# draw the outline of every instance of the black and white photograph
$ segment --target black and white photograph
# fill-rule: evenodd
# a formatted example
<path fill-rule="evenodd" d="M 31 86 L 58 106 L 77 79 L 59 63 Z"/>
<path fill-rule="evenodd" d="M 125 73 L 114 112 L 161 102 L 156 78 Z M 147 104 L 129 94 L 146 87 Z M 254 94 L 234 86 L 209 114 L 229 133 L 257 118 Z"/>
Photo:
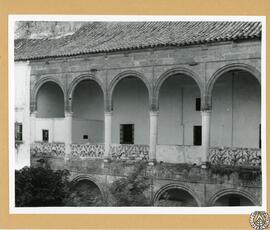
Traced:
<path fill-rule="evenodd" d="M 43 16 L 15 16 L 9 21 L 10 49 L 10 131 L 10 185 L 12 197 L 11 206 L 14 211 L 48 208 L 57 212 L 68 210 L 72 213 L 82 210 L 93 213 L 124 208 L 139 213 L 156 213 L 164 210 L 168 213 L 217 212 L 243 213 L 252 210 L 264 210 L 266 204 L 265 169 L 265 74 L 263 17 L 169 17 L 119 17 L 100 16 L 93 19 Z"/>

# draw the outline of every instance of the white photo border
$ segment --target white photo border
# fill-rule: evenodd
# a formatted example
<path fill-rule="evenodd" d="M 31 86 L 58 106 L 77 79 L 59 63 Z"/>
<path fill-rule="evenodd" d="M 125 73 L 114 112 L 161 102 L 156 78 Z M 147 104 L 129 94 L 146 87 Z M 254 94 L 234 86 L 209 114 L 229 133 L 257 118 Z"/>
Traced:
<path fill-rule="evenodd" d="M 120 15 L 48 15 L 9 15 L 8 20 L 8 65 L 9 115 L 9 201 L 9 210 L 10 214 L 249 214 L 255 211 L 267 211 L 267 207 L 266 158 L 266 16 L 192 16 L 164 16 L 158 15 L 156 16 Z M 31 207 L 15 207 L 15 173 L 14 122 L 15 118 L 14 103 L 15 88 L 14 73 L 14 42 L 15 22 L 18 21 L 103 21 L 187 21 L 258 21 L 262 23 L 261 52 L 261 131 L 262 143 L 261 150 L 262 162 L 261 166 L 262 172 L 262 206 L 231 207 L 41 207 L 35 208 Z"/>

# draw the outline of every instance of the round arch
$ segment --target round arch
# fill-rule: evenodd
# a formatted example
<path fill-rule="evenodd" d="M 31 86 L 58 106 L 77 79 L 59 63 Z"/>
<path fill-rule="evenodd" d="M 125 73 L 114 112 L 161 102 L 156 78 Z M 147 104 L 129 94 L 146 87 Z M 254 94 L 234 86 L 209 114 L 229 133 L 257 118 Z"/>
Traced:
<path fill-rule="evenodd" d="M 208 203 L 208 206 L 214 206 L 214 205 L 218 199 L 224 196 L 229 195 L 238 195 L 243 197 L 247 199 L 252 203 L 255 205 L 259 205 L 259 203 L 249 192 L 241 190 L 233 189 L 224 189 L 226 190 L 222 190 L 216 193 L 211 197 L 207 203 Z"/>
<path fill-rule="evenodd" d="M 177 189 L 182 190 L 188 193 L 189 193 L 196 202 L 198 207 L 202 206 L 200 201 L 193 190 L 189 187 L 185 185 L 181 184 L 167 184 L 159 189 L 154 195 L 153 199 L 153 203 L 157 202 L 164 193 L 169 190 L 173 189 Z"/>
<path fill-rule="evenodd" d="M 123 79 L 127 77 L 135 77 L 139 79 L 143 82 L 147 89 L 149 102 L 151 105 L 151 101 L 152 89 L 149 82 L 148 81 L 144 76 L 144 75 L 136 71 L 124 71 L 115 76 L 109 85 L 109 98 L 108 98 L 110 102 L 112 102 L 114 90 L 118 83 Z"/>
<path fill-rule="evenodd" d="M 258 81 L 261 85 L 261 81 L 260 77 L 261 73 L 254 67 L 247 64 L 241 63 L 235 63 L 231 64 L 228 64 L 220 68 L 212 75 L 210 79 L 207 83 L 206 88 L 206 96 L 207 94 L 210 99 L 211 97 L 215 82 L 219 79 L 219 77 L 223 75 L 224 73 L 235 70 L 242 70 L 247 72 L 254 76 Z"/>
<path fill-rule="evenodd" d="M 75 78 L 71 83 L 68 89 L 68 93 L 67 93 L 69 101 L 71 98 L 71 100 L 73 99 L 73 95 L 77 85 L 83 81 L 90 80 L 91 80 L 97 83 L 100 88 L 101 88 L 103 95 L 104 98 L 105 96 L 105 91 L 104 87 L 102 83 L 98 78 L 93 75 L 88 74 L 85 74 L 81 75 Z"/>
<path fill-rule="evenodd" d="M 34 110 L 38 109 L 37 108 L 37 95 L 39 91 L 40 88 L 45 84 L 49 82 L 55 83 L 61 90 L 63 94 L 64 98 L 64 103 L 66 100 L 66 93 L 64 85 L 57 79 L 56 79 L 52 77 L 46 77 L 42 78 L 36 82 L 33 88 L 31 96 L 31 103 L 34 107 Z"/>
<path fill-rule="evenodd" d="M 71 185 L 73 186 L 77 184 L 75 183 L 77 183 L 84 180 L 91 182 L 95 184 L 99 190 L 102 196 L 102 198 L 106 203 L 106 194 L 104 189 L 101 185 L 99 181 L 97 179 L 90 175 L 78 175 L 76 176 L 71 179 Z"/>
<path fill-rule="evenodd" d="M 154 96 L 157 100 L 158 103 L 159 101 L 159 95 L 160 89 L 163 84 L 165 81 L 165 80 L 174 75 L 179 74 L 183 74 L 187 76 L 192 78 L 196 83 L 199 88 L 201 96 L 204 92 L 204 88 L 203 83 L 200 79 L 198 75 L 191 70 L 183 67 L 178 67 L 176 68 L 170 69 L 161 74 L 156 83 L 154 89 Z"/>

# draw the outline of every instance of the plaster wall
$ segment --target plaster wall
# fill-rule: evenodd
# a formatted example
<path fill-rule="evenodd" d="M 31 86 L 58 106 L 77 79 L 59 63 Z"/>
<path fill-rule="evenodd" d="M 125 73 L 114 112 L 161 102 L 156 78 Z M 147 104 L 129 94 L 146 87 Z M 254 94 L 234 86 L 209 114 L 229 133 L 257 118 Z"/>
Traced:
<path fill-rule="evenodd" d="M 134 124 L 134 144 L 149 144 L 149 107 L 149 99 L 147 89 L 143 82 L 136 78 L 125 78 L 118 83 L 114 90 L 113 99 L 113 104 L 112 127 L 112 143 L 120 144 L 120 124 Z"/>
<path fill-rule="evenodd" d="M 93 120 L 83 119 L 73 118 L 72 127 L 72 142 L 75 143 L 81 144 L 86 143 L 104 143 L 104 121 L 100 120 Z M 88 139 L 84 139 L 83 137 L 84 135 L 88 135 Z"/>
<path fill-rule="evenodd" d="M 200 91 L 198 87 L 193 79 L 187 76 L 183 75 L 176 75 L 169 78 L 165 81 L 161 87 L 159 97 L 159 113 L 160 111 L 158 122 L 158 144 L 181 145 L 193 145 L 193 126 L 197 125 L 201 125 L 201 112 L 196 110 L 196 98 L 200 98 Z"/>
<path fill-rule="evenodd" d="M 91 81 L 85 80 L 87 81 L 83 81 L 77 85 L 73 95 L 73 99 L 72 103 L 73 107 L 72 137 L 72 143 L 104 143 L 104 104 L 103 93 L 99 85 L 95 82 L 90 80 Z M 88 139 L 83 138 L 84 135 L 88 135 Z"/>
<path fill-rule="evenodd" d="M 53 118 L 60 117 L 64 117 L 64 96 L 61 88 L 55 83 L 51 82 L 48 82 L 41 86 L 41 87 L 38 92 L 37 97 L 37 117 L 44 118 L 48 118 L 55 117 Z"/>
<path fill-rule="evenodd" d="M 83 81 L 77 85 L 75 90 L 73 94 L 73 99 L 72 103 L 73 109 L 73 116 L 74 118 L 78 118 L 103 121 L 104 119 L 104 104 L 103 93 L 99 85 L 93 81 Z"/>
<path fill-rule="evenodd" d="M 15 159 L 15 169 L 19 169 L 25 166 L 30 166 L 30 116 L 29 118 L 30 104 L 30 67 L 27 62 L 15 62 L 14 74 L 15 78 L 14 80 L 15 86 L 14 92 L 15 90 L 15 122 L 22 123 L 23 129 L 23 141 L 19 144 L 15 150 L 16 154 Z"/>
<path fill-rule="evenodd" d="M 156 158 L 158 162 L 163 161 L 163 162 L 172 163 L 177 163 L 200 164 L 201 162 L 202 155 L 201 146 L 196 146 L 166 145 L 157 145 L 156 152 Z"/>
<path fill-rule="evenodd" d="M 260 115 L 261 107 L 260 86 L 257 80 L 251 75 L 246 72 L 241 72 L 235 73 L 233 77 L 231 72 L 225 74 L 218 79 L 214 86 L 212 98 L 211 134 L 211 146 L 242 147 L 248 147 L 259 148 L 259 125 L 261 122 Z"/>
<path fill-rule="evenodd" d="M 44 129 L 49 131 L 49 142 L 65 142 L 65 133 L 66 135 L 65 128 L 65 122 L 64 118 L 37 118 L 36 121 L 36 141 L 42 141 L 42 130 Z"/>

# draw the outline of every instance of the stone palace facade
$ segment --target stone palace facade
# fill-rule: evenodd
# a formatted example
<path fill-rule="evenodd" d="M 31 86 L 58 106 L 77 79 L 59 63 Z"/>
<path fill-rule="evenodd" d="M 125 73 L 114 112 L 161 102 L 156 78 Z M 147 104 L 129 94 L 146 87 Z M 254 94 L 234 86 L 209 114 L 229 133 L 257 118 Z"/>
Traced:
<path fill-rule="evenodd" d="M 141 160 L 148 161 L 151 167 L 163 165 L 186 164 L 199 166 L 200 170 L 207 169 L 207 164 L 260 169 L 261 134 L 261 22 L 95 22 L 84 25 L 72 35 L 53 39 L 15 39 L 15 109 L 16 169 L 31 164 L 33 156 L 45 154 L 63 163 L 54 163 L 57 169 L 78 161 L 84 164 L 93 160 L 99 160 L 105 164 L 112 161 Z M 241 205 L 251 202 L 253 206 L 261 203 L 261 182 L 257 178 L 251 187 L 240 184 L 230 186 L 227 178 L 221 187 L 217 183 L 210 183 L 208 195 L 204 196 L 202 187 L 196 189 L 190 181 L 185 182 L 173 177 L 178 173 L 172 173 L 172 177 L 158 181 L 154 188 L 152 199 L 157 199 L 165 188 L 179 188 L 195 196 L 198 206 L 213 205 L 222 195 L 235 194 L 241 197 Z M 74 177 L 91 177 L 95 184 L 104 179 L 96 173 L 85 172 L 74 173 Z M 104 183 L 100 182 L 100 190 L 106 190 Z M 226 196 L 222 202 L 229 202 Z"/>

